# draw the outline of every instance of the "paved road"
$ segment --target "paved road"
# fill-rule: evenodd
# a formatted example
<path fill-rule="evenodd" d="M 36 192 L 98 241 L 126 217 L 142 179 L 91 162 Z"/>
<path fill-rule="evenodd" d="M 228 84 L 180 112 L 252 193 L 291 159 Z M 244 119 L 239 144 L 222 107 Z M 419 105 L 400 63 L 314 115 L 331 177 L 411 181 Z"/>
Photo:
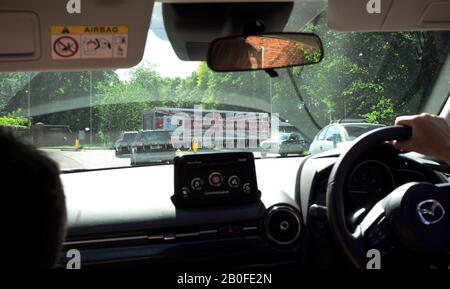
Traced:
<path fill-rule="evenodd" d="M 40 149 L 43 151 L 51 158 L 59 164 L 61 170 L 95 169 L 113 167 L 121 167 L 130 165 L 130 155 L 115 156 L 114 150 L 78 150 L 44 149 Z M 254 153 L 256 158 L 261 157 L 260 153 Z M 268 157 L 278 156 L 276 154 L 268 154 Z"/>
<path fill-rule="evenodd" d="M 86 169 L 93 169 L 111 167 L 127 166 L 131 164 L 130 163 L 129 155 L 126 155 L 118 157 L 115 156 L 114 150 L 81 150 L 77 151 L 54 149 L 40 149 L 43 151 L 51 158 L 56 161 L 59 165 L 61 170 Z"/>

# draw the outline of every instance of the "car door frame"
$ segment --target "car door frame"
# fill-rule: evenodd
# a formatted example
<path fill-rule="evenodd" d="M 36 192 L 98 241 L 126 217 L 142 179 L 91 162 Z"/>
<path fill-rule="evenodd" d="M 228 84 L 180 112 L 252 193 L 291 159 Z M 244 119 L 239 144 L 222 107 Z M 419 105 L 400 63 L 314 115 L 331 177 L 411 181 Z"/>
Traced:
<path fill-rule="evenodd" d="M 325 126 L 327 127 L 322 128 L 317 134 L 316 138 L 313 141 L 310 147 L 310 151 L 313 150 L 315 150 L 317 147 L 317 151 L 312 152 L 314 153 L 319 153 L 323 152 L 323 143 L 324 139 L 320 139 L 320 137 L 322 134 L 323 133 L 325 138 L 325 136 L 328 130 L 329 126 Z"/>

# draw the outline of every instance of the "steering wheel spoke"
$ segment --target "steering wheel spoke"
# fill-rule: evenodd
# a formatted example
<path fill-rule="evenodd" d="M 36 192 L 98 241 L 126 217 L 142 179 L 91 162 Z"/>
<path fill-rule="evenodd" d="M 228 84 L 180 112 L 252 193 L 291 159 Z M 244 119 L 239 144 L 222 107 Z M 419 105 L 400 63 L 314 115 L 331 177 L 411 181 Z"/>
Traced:
<path fill-rule="evenodd" d="M 399 249 L 400 245 L 399 245 L 387 223 L 384 208 L 384 199 L 375 204 L 369 212 L 360 223 L 352 234 L 354 238 L 363 242 L 367 252 L 372 249 L 378 250 L 383 257 L 393 254 Z"/>

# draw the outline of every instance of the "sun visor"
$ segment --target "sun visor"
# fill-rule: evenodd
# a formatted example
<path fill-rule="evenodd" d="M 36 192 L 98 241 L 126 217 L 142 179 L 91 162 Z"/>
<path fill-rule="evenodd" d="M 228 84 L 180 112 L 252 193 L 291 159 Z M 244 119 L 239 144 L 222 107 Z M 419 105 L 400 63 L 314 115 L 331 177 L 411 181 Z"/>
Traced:
<path fill-rule="evenodd" d="M 290 17 L 293 6 L 293 2 L 254 2 L 250 3 L 163 3 L 162 9 L 165 28 L 169 39 L 176 54 L 181 60 L 190 61 L 201 61 L 206 60 L 207 51 L 210 43 L 217 38 L 242 34 L 244 29 L 248 24 L 257 21 L 263 24 L 266 32 L 279 32 L 283 30 Z"/>
<path fill-rule="evenodd" d="M 153 7 L 154 0 L 42 0 L 38 1 L 18 0 L 1 0 L 0 5 L 0 71 L 41 71 L 101 69 L 111 69 L 132 67 L 139 63 L 143 55 Z"/>
<path fill-rule="evenodd" d="M 328 26 L 332 29 L 339 31 L 359 31 L 363 32 L 368 31 L 388 32 L 393 31 L 414 31 L 437 30 L 450 30 L 450 0 L 349 0 L 328 0 Z"/>

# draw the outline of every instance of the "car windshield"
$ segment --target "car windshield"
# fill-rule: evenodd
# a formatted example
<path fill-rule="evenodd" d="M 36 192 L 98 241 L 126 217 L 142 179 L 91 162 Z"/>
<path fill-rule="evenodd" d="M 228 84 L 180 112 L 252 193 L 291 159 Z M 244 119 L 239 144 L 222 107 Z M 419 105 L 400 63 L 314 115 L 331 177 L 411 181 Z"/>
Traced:
<path fill-rule="evenodd" d="M 349 140 L 353 140 L 365 133 L 378 128 L 383 127 L 382 125 L 344 125 L 344 128 L 348 135 L 349 139 Z"/>
<path fill-rule="evenodd" d="M 170 135 L 168 132 L 156 131 L 146 131 L 148 132 L 143 132 L 142 137 L 145 141 L 146 141 L 153 142 L 151 141 L 165 142 L 165 141 L 170 139 Z"/>
<path fill-rule="evenodd" d="M 147 162 L 144 153 L 136 149 L 115 152 L 115 143 L 124 131 L 165 130 L 172 131 L 171 140 L 174 146 L 166 146 L 170 153 L 152 152 L 148 162 L 171 160 L 176 153 L 211 152 L 246 150 L 254 152 L 255 157 L 280 157 L 280 154 L 261 154 L 261 143 L 286 129 L 302 136 L 309 145 L 320 130 L 340 119 L 358 118 L 369 122 L 390 125 L 397 116 L 422 112 L 438 113 L 449 94 L 450 48 L 450 33 L 441 31 L 381 33 L 347 33 L 331 31 L 327 26 L 327 1 L 297 1 L 284 31 L 295 32 L 301 31 L 314 33 L 322 38 L 325 58 L 318 64 L 277 70 L 279 77 L 270 77 L 266 71 L 215 73 L 202 61 L 181 61 L 173 50 L 164 26 L 161 3 L 155 4 L 142 62 L 133 68 L 103 71 L 49 72 L 26 72 L 0 73 L 0 124 L 9 127 L 18 135 L 41 149 L 58 162 L 61 170 L 72 170 L 130 166 L 136 161 Z M 348 129 L 349 135 L 356 137 L 362 130 Z M 298 147 L 298 156 L 308 152 L 308 147 Z M 157 138 L 157 134 L 150 134 L 150 139 Z"/>
<path fill-rule="evenodd" d="M 283 141 L 288 140 L 289 136 L 289 134 L 285 133 L 284 134 L 280 134 L 275 136 L 274 139 L 277 140 Z"/>
<path fill-rule="evenodd" d="M 136 134 L 137 133 L 125 133 L 123 137 L 123 141 L 130 142 L 134 141 Z"/>

